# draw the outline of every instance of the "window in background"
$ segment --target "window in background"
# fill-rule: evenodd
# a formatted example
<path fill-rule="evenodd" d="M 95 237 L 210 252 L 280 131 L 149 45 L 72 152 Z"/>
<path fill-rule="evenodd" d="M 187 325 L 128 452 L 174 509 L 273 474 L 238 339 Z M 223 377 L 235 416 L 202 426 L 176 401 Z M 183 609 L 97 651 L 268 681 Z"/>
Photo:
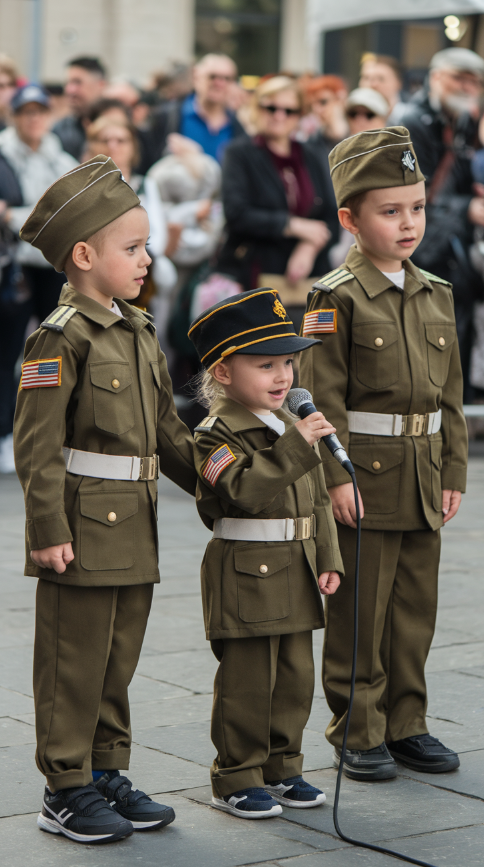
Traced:
<path fill-rule="evenodd" d="M 281 15 L 281 0 L 196 0 L 196 14 L 195 53 L 198 58 L 209 52 L 222 53 L 232 56 L 241 75 L 262 75 L 277 71 L 279 64 L 280 23 Z"/>

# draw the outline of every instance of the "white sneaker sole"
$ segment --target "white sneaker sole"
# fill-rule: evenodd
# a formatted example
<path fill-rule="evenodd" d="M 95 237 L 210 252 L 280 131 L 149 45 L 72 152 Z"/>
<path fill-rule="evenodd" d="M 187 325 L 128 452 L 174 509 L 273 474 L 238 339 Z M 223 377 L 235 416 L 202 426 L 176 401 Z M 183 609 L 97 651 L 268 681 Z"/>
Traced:
<path fill-rule="evenodd" d="M 323 793 L 317 796 L 315 800 L 303 802 L 292 800 L 283 796 L 274 789 L 268 786 L 264 786 L 265 790 L 269 792 L 274 799 L 284 806 L 299 809 L 305 809 L 320 806 L 326 801 L 326 795 Z"/>
<path fill-rule="evenodd" d="M 270 810 L 264 811 L 243 811 L 229 804 L 222 799 L 218 799 L 212 796 L 212 805 L 218 809 L 244 819 L 264 819 L 273 817 L 282 814 L 282 807 L 278 805 L 271 807 Z"/>
<path fill-rule="evenodd" d="M 77 842 L 84 843 L 94 843 L 105 842 L 111 840 L 123 839 L 125 837 L 117 837 L 113 834 L 93 835 L 85 835 L 74 832 L 62 826 L 57 822 L 46 817 L 41 813 L 38 814 L 37 823 L 40 829 L 50 833 L 63 835 Z M 131 832 L 123 836 L 129 836 Z"/>

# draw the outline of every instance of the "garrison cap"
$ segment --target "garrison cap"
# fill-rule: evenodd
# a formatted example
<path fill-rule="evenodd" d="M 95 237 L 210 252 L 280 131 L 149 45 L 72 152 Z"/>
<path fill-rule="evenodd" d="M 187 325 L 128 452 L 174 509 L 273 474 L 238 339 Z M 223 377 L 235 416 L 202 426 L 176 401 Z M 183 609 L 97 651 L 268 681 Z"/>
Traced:
<path fill-rule="evenodd" d="M 329 164 L 338 207 L 342 207 L 349 198 L 372 189 L 387 188 L 415 184 L 426 179 L 419 167 L 409 132 L 404 126 L 396 126 L 383 129 L 362 132 L 343 140 L 329 153 Z"/>
<path fill-rule="evenodd" d="M 188 334 L 196 349 L 202 364 L 208 369 L 228 356 L 235 353 L 257 355 L 282 355 L 302 351 L 319 342 L 318 340 L 299 337 L 283 306 L 276 290 L 266 287 L 237 294 L 207 309 L 192 323 Z"/>
<path fill-rule="evenodd" d="M 140 204 L 139 198 L 124 179 L 120 170 L 111 158 L 101 154 L 73 169 L 51 185 L 39 200 L 20 231 L 20 237 L 42 251 L 45 257 L 59 272 L 63 270 L 67 258 L 76 243 L 84 241 L 129 210 Z"/>

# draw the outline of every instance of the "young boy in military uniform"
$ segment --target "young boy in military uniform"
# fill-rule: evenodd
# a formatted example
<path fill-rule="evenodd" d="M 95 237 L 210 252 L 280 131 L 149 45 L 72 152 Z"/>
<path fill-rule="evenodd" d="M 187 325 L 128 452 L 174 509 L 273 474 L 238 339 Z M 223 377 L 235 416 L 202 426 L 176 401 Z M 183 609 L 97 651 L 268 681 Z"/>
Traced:
<path fill-rule="evenodd" d="M 41 249 L 48 261 L 68 277 L 58 308 L 27 341 L 19 391 L 15 425 L 16 466 L 25 494 L 27 525 L 26 575 L 38 578 L 34 664 L 34 690 L 37 742 L 36 762 L 47 781 L 39 828 L 84 843 L 110 842 L 140 829 L 160 827 L 174 820 L 173 809 L 155 803 L 118 772 L 129 767 L 131 737 L 128 690 L 139 656 L 155 583 L 159 581 L 157 557 L 157 480 L 159 463 L 163 473 L 192 494 L 196 488 L 192 437 L 177 417 L 166 364 L 150 316 L 125 302 L 137 298 L 150 260 L 145 248 L 149 232 L 148 215 L 112 160 L 100 155 L 63 176 L 44 194 L 22 229 L 21 237 Z"/>
<path fill-rule="evenodd" d="M 311 337 L 334 331 L 302 357 L 300 383 L 311 390 L 316 404 L 333 421 L 355 467 L 361 497 L 362 531 L 359 636 L 355 697 L 345 767 L 346 775 L 359 780 L 387 779 L 397 775 L 396 759 L 414 769 L 430 772 L 449 771 L 459 766 L 458 756 L 429 734 L 426 723 L 427 698 L 424 668 L 434 632 L 440 547 L 440 528 L 456 514 L 466 482 L 467 436 L 462 407 L 462 380 L 450 284 L 415 267 L 408 259 L 423 237 L 425 226 L 425 184 L 406 128 L 396 127 L 358 134 L 336 145 L 329 157 L 341 225 L 356 237 L 343 267 L 321 278 L 310 298 L 301 333 Z M 339 761 L 347 710 L 351 668 L 356 531 L 356 518 L 352 486 L 340 465 L 332 457 L 323 464 L 347 576 L 337 596 L 328 600 L 323 665 L 323 684 L 333 717 L 325 735 L 335 748 L 335 764 Z"/>
<path fill-rule="evenodd" d="M 197 502 L 202 521 L 213 531 L 202 565 L 202 594 L 207 637 L 220 664 L 216 675 L 211 736 L 218 753 L 211 770 L 214 807 L 248 820 L 279 815 L 282 805 L 298 808 L 316 807 L 326 799 L 324 793 L 302 780 L 302 734 L 310 712 L 314 687 L 312 631 L 325 625 L 320 593 L 331 594 L 338 588 L 342 567 L 330 502 L 326 488 L 316 441 L 335 430 L 319 412 L 294 424 L 294 418 L 281 408 L 293 381 L 292 355 L 318 342 L 298 337 L 275 290 L 264 288 L 234 296 L 204 312 L 193 324 L 189 333 L 205 368 L 202 391 L 212 414 L 196 428 L 196 463 L 199 475 Z"/>

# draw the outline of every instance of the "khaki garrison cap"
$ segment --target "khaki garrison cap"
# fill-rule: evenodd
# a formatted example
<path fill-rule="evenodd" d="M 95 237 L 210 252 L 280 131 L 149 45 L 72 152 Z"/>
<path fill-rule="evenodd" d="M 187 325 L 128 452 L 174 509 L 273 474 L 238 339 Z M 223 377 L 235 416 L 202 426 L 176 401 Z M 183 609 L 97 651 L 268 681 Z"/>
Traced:
<path fill-rule="evenodd" d="M 20 237 L 42 251 L 45 257 L 59 272 L 63 270 L 67 257 L 77 242 L 84 241 L 129 210 L 141 204 L 139 198 L 123 178 L 120 170 L 111 158 L 101 154 L 73 169 L 51 185 L 40 199 L 20 231 Z"/>
<path fill-rule="evenodd" d="M 340 142 L 329 154 L 329 164 L 338 207 L 342 207 L 349 198 L 372 189 L 387 188 L 415 184 L 425 179 L 419 167 L 408 130 L 403 125 L 384 129 L 361 132 Z"/>

